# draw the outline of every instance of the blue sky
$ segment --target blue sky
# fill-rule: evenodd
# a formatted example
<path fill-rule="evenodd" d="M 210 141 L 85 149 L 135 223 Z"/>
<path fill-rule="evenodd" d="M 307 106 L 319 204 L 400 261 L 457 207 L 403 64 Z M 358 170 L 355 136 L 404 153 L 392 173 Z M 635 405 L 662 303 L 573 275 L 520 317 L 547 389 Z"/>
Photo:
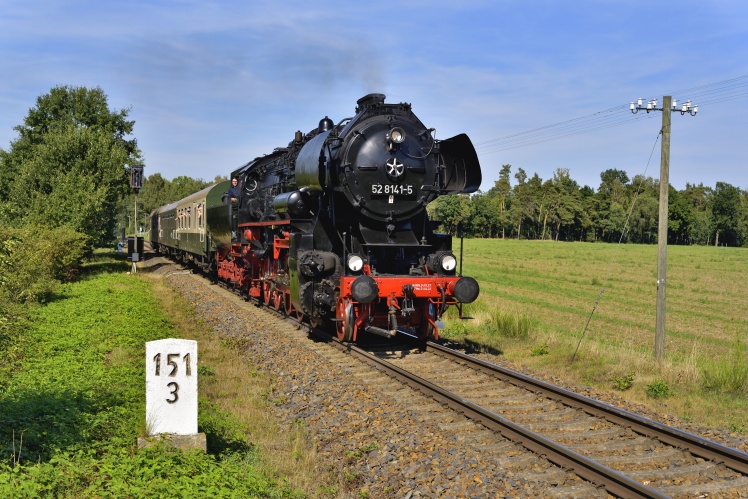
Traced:
<path fill-rule="evenodd" d="M 411 102 L 416 115 L 442 139 L 465 132 L 473 139 L 483 167 L 483 191 L 493 186 L 503 163 L 548 180 L 558 168 L 566 168 L 579 184 L 598 188 L 602 171 L 612 168 L 659 178 L 661 113 L 631 115 L 628 102 L 671 94 L 680 101 L 691 98 L 700 107 L 697 117 L 673 115 L 670 183 L 681 190 L 687 182 L 712 186 L 720 180 L 748 190 L 748 115 L 742 110 L 748 99 L 748 1 L 717 1 L 441 1 L 360 2 L 352 1 L 163 1 L 3 0 L 0 9 L 0 147 L 7 149 L 36 98 L 57 85 L 102 87 L 113 109 L 129 108 L 148 175 L 158 172 L 168 179 L 183 175 L 210 180 L 289 142 L 296 130 L 309 131 L 326 115 L 337 121 L 353 115 L 356 100 L 369 92 L 385 93 L 389 102 Z"/>

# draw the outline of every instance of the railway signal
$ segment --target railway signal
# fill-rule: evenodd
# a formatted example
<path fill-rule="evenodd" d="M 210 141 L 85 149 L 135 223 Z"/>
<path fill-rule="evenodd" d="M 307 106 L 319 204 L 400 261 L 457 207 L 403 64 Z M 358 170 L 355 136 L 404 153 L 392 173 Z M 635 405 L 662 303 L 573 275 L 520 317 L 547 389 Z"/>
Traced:
<path fill-rule="evenodd" d="M 137 266 L 136 264 L 140 256 L 138 251 L 137 220 L 138 195 L 139 191 L 143 186 L 143 174 L 144 166 L 141 164 L 130 165 L 130 186 L 134 192 L 134 215 L 133 219 L 134 239 L 134 251 L 132 254 L 132 273 L 137 273 Z"/>

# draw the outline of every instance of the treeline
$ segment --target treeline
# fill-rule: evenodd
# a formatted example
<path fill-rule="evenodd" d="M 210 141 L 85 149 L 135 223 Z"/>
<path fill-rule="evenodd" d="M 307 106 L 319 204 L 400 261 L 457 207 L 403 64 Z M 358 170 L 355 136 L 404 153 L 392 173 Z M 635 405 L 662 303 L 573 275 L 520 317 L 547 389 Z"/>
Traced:
<path fill-rule="evenodd" d="M 488 191 L 467 195 L 442 196 L 428 206 L 433 218 L 439 220 L 444 231 L 454 234 L 460 229 L 465 236 L 484 238 L 506 238 L 566 241 L 653 243 L 657 242 L 659 211 L 659 180 L 639 175 L 631 179 L 623 170 L 609 169 L 601 173 L 601 183 L 596 191 L 588 186 L 581 187 L 571 178 L 567 169 L 558 169 L 550 179 L 544 181 L 536 174 L 530 179 L 522 168 L 518 168 L 512 179 L 512 165 L 502 165 L 498 181 Z M 677 190 L 669 185 L 668 244 L 748 246 L 748 192 L 725 182 L 717 182 L 715 187 L 687 184 L 685 189 Z"/>

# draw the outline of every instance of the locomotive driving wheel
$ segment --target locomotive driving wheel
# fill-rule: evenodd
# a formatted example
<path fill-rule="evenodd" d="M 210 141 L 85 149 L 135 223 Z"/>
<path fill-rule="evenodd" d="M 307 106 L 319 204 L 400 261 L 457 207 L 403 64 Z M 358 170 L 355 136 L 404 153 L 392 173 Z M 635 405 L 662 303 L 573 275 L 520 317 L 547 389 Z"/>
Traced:
<path fill-rule="evenodd" d="M 283 296 L 283 309 L 284 311 L 288 316 L 295 317 L 295 310 L 292 305 L 290 293 L 284 293 Z"/>
<path fill-rule="evenodd" d="M 271 282 L 267 281 L 264 281 L 262 286 L 263 292 L 263 301 L 266 306 L 270 306 L 272 294 L 272 286 Z"/>
<path fill-rule="evenodd" d="M 352 302 L 346 298 L 339 298 L 336 307 L 336 330 L 339 341 L 351 341 L 353 337 L 353 333 L 355 321 L 355 308 Z"/>
<path fill-rule="evenodd" d="M 283 303 L 283 293 L 279 291 L 274 291 L 273 294 L 273 305 L 275 309 L 280 311 Z"/>

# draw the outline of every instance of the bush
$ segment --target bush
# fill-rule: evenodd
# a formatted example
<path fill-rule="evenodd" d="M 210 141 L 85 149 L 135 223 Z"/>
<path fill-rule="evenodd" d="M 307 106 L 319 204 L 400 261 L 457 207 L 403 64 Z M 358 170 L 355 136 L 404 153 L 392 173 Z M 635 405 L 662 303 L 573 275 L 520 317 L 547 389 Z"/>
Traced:
<path fill-rule="evenodd" d="M 89 252 L 88 237 L 64 226 L 52 229 L 38 226 L 27 226 L 20 229 L 4 227 L 0 228 L 0 287 L 9 299 L 19 303 L 37 301 L 42 302 L 48 300 L 60 282 L 69 280 L 80 267 L 81 261 Z"/>
<path fill-rule="evenodd" d="M 26 326 L 27 319 L 26 312 L 21 305 L 13 302 L 3 288 L 0 286 L 0 393 L 4 392 L 5 381 L 10 373 L 17 368 L 23 357 L 23 337 L 22 332 Z"/>
<path fill-rule="evenodd" d="M 662 380 L 658 380 L 648 385 L 646 389 L 646 392 L 648 396 L 654 399 L 664 399 L 669 397 L 672 395 L 672 391 L 668 385 Z"/>
<path fill-rule="evenodd" d="M 543 344 L 541 345 L 537 345 L 532 348 L 531 352 L 531 356 L 535 357 L 538 356 L 548 355 L 550 352 L 547 344 Z"/>
<path fill-rule="evenodd" d="M 616 390 L 625 391 L 631 388 L 633 384 L 635 378 L 634 373 L 629 373 L 622 376 L 614 376 L 612 380 L 613 386 Z"/>

